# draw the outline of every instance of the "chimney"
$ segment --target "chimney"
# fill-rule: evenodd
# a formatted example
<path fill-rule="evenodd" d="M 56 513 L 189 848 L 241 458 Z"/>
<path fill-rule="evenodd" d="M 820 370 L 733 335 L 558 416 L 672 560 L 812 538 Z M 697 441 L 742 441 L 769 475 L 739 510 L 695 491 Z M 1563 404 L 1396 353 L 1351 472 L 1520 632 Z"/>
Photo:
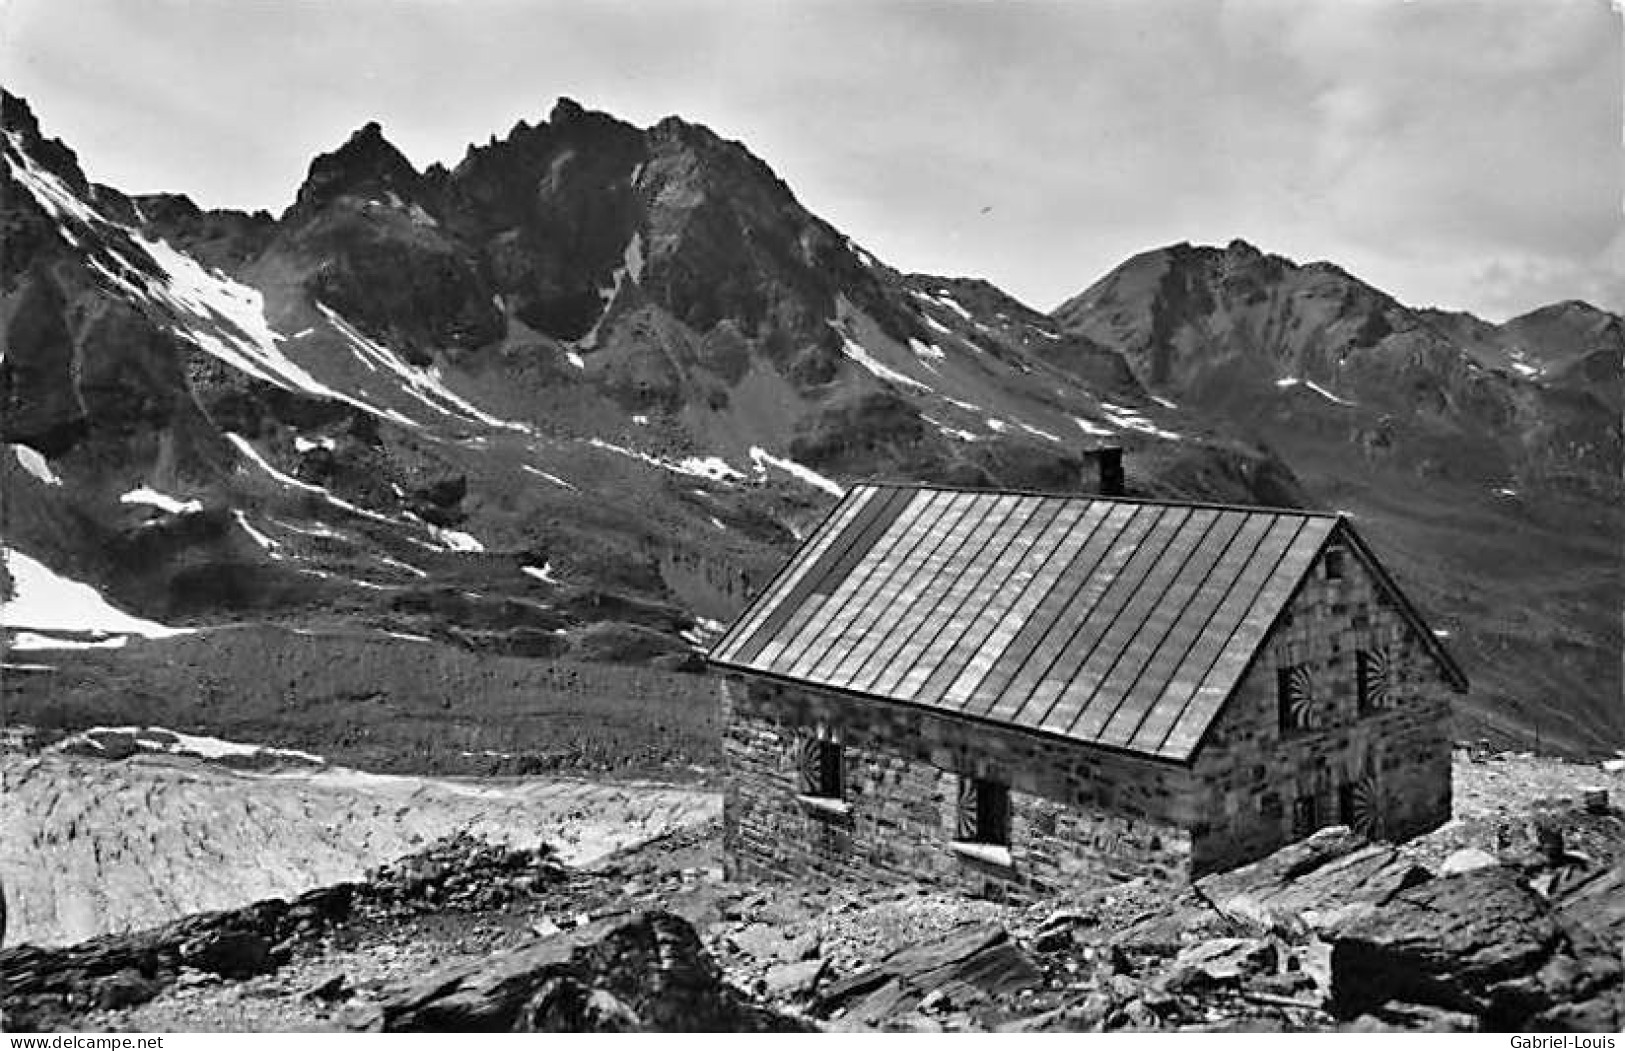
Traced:
<path fill-rule="evenodd" d="M 1122 457 L 1123 448 L 1116 446 L 1108 446 L 1087 451 L 1087 456 L 1095 461 L 1098 469 L 1098 494 L 1107 497 L 1119 497 L 1125 495 L 1125 478 Z"/>

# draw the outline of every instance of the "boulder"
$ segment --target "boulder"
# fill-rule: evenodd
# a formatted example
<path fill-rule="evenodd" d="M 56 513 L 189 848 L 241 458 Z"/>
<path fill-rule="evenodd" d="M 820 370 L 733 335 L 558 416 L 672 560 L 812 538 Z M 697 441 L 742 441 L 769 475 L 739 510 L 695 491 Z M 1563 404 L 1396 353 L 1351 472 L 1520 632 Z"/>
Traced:
<path fill-rule="evenodd" d="M 1223 938 L 1195 944 L 1180 952 L 1159 984 L 1165 991 L 1193 991 L 1225 987 L 1238 987 L 1253 978 L 1276 973 L 1280 966 L 1281 958 L 1277 945 L 1271 941 L 1254 938 Z"/>
<path fill-rule="evenodd" d="M 767 971 L 762 980 L 762 989 L 769 998 L 783 1000 L 796 1000 L 810 997 L 828 969 L 828 960 L 814 959 L 776 964 Z"/>
<path fill-rule="evenodd" d="M 592 989 L 570 975 L 557 975 L 544 981 L 521 1011 L 516 1030 L 527 1032 L 566 1032 L 587 1033 L 634 1032 L 642 1028 L 640 1019 L 634 1010 L 612 994 L 600 989 Z"/>
<path fill-rule="evenodd" d="M 600 920 L 521 948 L 444 968 L 403 986 L 390 988 L 348 1011 L 342 1022 L 350 1029 L 398 1031 L 763 1031 L 796 1029 L 796 1023 L 755 1006 L 726 984 L 689 923 L 666 912 L 648 912 L 631 919 Z"/>
<path fill-rule="evenodd" d="M 1007 931 L 995 924 L 966 924 L 935 941 L 893 952 L 873 967 L 830 984 L 815 1002 L 812 1013 L 822 1018 L 844 1011 L 844 1020 L 873 1023 L 916 1010 L 929 996 L 959 1006 L 993 997 L 1008 997 L 1038 984 L 1042 976 L 1026 952 L 1011 939 Z"/>
<path fill-rule="evenodd" d="M 124 968 L 98 981 L 94 989 L 94 1001 L 97 1008 L 103 1010 L 114 1010 L 143 1003 L 153 998 L 161 988 L 158 983 L 135 968 Z"/>
<path fill-rule="evenodd" d="M 1468 847 L 1455 851 L 1444 860 L 1437 871 L 1440 876 L 1447 876 L 1499 865 L 1501 861 L 1494 855 L 1481 849 Z"/>
<path fill-rule="evenodd" d="M 179 954 L 181 962 L 198 970 L 236 979 L 246 978 L 275 969 L 277 962 L 272 954 L 272 942 L 263 935 L 253 931 L 227 928 L 208 932 L 181 945 Z"/>
<path fill-rule="evenodd" d="M 1340 1016 L 1352 1018 L 1392 1001 L 1435 1007 L 1476 1016 L 1487 1029 L 1525 1028 L 1552 1010 L 1604 997 L 1598 1016 L 1613 1010 L 1607 1000 L 1619 986 L 1620 966 L 1617 957 L 1581 951 L 1547 903 L 1530 889 L 1513 869 L 1498 865 L 1432 881 L 1404 891 L 1349 922 L 1334 937 L 1331 960 L 1333 1006 Z M 1554 1015 L 1545 1017 L 1543 1024 L 1565 1025 Z"/>
<path fill-rule="evenodd" d="M 1272 930 L 1296 936 L 1306 931 L 1326 932 L 1359 913 L 1431 878 L 1429 871 L 1409 861 L 1392 845 L 1371 843 L 1344 826 L 1330 826 L 1255 863 L 1198 880 L 1195 888 L 1222 914 L 1259 929 Z"/>
<path fill-rule="evenodd" d="M 810 932 L 795 938 L 783 929 L 762 923 L 755 923 L 729 936 L 729 941 L 742 952 L 761 961 L 783 963 L 807 960 L 817 954 L 820 944 L 817 934 Z"/>

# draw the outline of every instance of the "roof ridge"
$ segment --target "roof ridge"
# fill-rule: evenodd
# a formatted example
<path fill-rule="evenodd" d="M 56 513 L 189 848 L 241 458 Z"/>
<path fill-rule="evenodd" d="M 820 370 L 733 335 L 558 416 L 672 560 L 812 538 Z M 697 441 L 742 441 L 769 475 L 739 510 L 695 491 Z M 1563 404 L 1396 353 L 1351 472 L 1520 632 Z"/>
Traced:
<path fill-rule="evenodd" d="M 1291 515 L 1345 521 L 1351 517 L 1344 512 L 1312 509 L 1231 503 L 1227 502 L 1119 495 L 1113 496 L 1096 493 L 1020 488 L 985 487 L 923 482 L 864 481 L 853 483 L 850 489 L 865 487 L 876 489 L 909 489 L 926 492 L 960 493 L 969 495 L 1034 497 L 1169 507 L 1200 508 L 1281 515 Z"/>

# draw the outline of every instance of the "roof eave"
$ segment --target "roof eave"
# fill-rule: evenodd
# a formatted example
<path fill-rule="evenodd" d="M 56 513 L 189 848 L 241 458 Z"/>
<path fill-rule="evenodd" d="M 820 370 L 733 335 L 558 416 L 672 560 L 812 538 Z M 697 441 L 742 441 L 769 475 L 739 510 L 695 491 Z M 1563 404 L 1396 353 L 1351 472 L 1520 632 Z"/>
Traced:
<path fill-rule="evenodd" d="M 794 677 L 737 664 L 714 660 L 707 656 L 706 663 L 709 668 L 753 677 L 781 684 L 867 702 L 894 705 L 941 717 L 961 720 L 975 724 L 1062 743 L 1074 747 L 1089 749 L 1170 766 L 1188 768 L 1196 751 L 1195 747 L 1183 755 L 1166 755 L 1110 745 L 1011 722 L 860 691 L 812 682 Z"/>

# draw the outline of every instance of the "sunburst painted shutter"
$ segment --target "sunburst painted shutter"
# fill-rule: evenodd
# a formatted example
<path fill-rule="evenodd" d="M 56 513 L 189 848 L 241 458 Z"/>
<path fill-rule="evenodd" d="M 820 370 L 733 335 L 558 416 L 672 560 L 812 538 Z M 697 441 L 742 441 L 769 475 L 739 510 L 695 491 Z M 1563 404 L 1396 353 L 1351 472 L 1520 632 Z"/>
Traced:
<path fill-rule="evenodd" d="M 1300 664 L 1282 669 L 1278 674 L 1278 682 L 1281 728 L 1287 730 L 1309 729 L 1319 725 L 1319 712 L 1314 681 L 1308 669 Z"/>
<path fill-rule="evenodd" d="M 963 777 L 959 779 L 957 803 L 956 838 L 962 841 L 971 842 L 976 841 L 978 835 L 980 814 L 978 783 L 974 778 Z"/>
<path fill-rule="evenodd" d="M 1357 657 L 1357 670 L 1359 709 L 1363 712 L 1380 710 L 1390 706 L 1388 658 L 1385 650 L 1358 650 Z"/>

